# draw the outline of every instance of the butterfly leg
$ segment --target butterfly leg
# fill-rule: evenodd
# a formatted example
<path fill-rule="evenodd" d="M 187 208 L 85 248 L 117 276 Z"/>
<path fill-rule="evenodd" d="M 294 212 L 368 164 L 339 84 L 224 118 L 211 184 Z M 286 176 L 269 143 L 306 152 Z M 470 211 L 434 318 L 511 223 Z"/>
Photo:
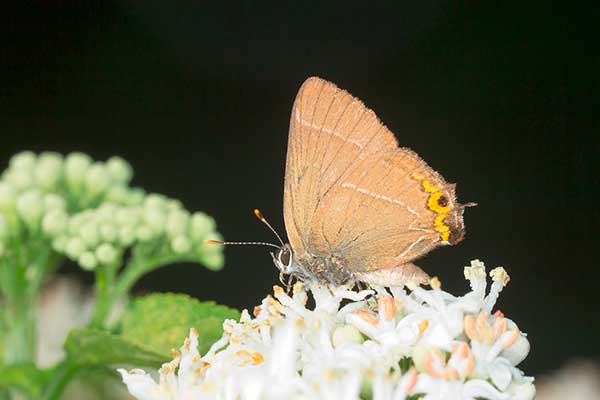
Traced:
<path fill-rule="evenodd" d="M 286 293 L 289 295 L 291 292 L 292 287 L 292 283 L 294 276 L 295 275 L 291 274 L 288 277 L 288 279 L 286 285 Z"/>

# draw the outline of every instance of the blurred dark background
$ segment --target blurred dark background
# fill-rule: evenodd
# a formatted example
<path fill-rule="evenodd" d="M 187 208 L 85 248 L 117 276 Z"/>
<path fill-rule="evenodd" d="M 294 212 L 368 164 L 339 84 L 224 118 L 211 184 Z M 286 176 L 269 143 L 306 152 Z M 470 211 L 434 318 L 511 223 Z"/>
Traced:
<path fill-rule="evenodd" d="M 401 144 L 415 150 L 450 181 L 457 182 L 460 200 L 480 203 L 466 212 L 468 238 L 458 246 L 438 249 L 418 262 L 441 279 L 446 289 L 458 294 L 468 290 L 461 269 L 473 258 L 483 259 L 489 267 L 505 266 L 512 278 L 497 305 L 529 335 L 533 349 L 521 368 L 534 376 L 576 356 L 600 356 L 598 297 L 598 201 L 599 97 L 598 11 L 570 4 L 559 7 L 550 4 L 425 1 L 408 4 L 401 2 L 257 2 L 216 4 L 198 1 L 122 1 L 95 3 L 48 1 L 22 2 L 18 8 L 2 10 L 0 114 L 0 170 L 13 154 L 22 150 L 83 151 L 102 161 L 115 153 L 130 161 L 135 171 L 134 184 L 181 200 L 189 210 L 203 210 L 216 218 L 220 231 L 230 240 L 273 240 L 272 234 L 252 216 L 252 208 L 259 207 L 277 229 L 283 233 L 282 196 L 289 113 L 296 91 L 307 76 L 317 75 L 332 81 L 362 99 L 396 134 Z M 213 299 L 237 308 L 252 307 L 271 290 L 277 275 L 267 250 L 260 248 L 227 248 L 225 269 L 215 274 L 195 265 L 175 265 L 152 273 L 140 282 L 136 290 L 185 292 L 202 299 Z M 70 266 L 63 271 L 90 280 L 89 276 Z"/>

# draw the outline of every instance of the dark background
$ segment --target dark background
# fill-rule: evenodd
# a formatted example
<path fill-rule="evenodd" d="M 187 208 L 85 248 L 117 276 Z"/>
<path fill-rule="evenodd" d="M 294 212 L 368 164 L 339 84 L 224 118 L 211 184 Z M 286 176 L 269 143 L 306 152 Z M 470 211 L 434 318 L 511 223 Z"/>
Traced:
<path fill-rule="evenodd" d="M 459 294 L 467 290 L 461 268 L 474 258 L 484 259 L 489 268 L 503 264 L 513 278 L 499 300 L 499 307 L 529 335 L 533 349 L 521 368 L 530 374 L 542 373 L 576 356 L 598 357 L 600 352 L 598 311 L 598 206 L 597 175 L 599 91 L 598 14 L 593 8 L 541 4 L 423 1 L 408 6 L 400 2 L 315 3 L 282 1 L 214 4 L 198 1 L 127 1 L 78 4 L 51 0 L 22 3 L 18 10 L 2 10 L 0 161 L 3 170 L 11 155 L 22 150 L 83 151 L 102 161 L 115 153 L 129 160 L 135 169 L 134 184 L 181 200 L 189 210 L 204 210 L 216 218 L 220 231 L 230 240 L 274 240 L 271 234 L 252 216 L 252 208 L 259 207 L 279 231 L 283 233 L 282 194 L 289 113 L 296 91 L 307 76 L 318 75 L 338 84 L 363 100 L 395 132 L 401 144 L 415 150 L 450 181 L 457 182 L 461 201 L 477 201 L 480 206 L 466 211 L 467 239 L 456 247 L 438 249 L 418 262 L 429 272 L 439 276 L 446 290 Z M 174 265 L 148 275 L 135 287 L 141 291 L 176 291 L 242 308 L 255 306 L 276 281 L 276 271 L 265 248 L 227 248 L 225 270 L 215 274 L 195 265 Z M 69 266 L 65 272 L 91 278 Z"/>

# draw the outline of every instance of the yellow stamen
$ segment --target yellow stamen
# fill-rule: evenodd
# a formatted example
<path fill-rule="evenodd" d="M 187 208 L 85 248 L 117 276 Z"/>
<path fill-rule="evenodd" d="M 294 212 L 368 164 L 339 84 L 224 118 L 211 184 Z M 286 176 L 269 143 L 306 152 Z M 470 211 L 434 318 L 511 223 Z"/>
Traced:
<path fill-rule="evenodd" d="M 261 353 L 257 352 L 253 352 L 255 353 L 252 353 L 251 358 L 254 364 L 256 365 L 260 364 L 264 362 L 264 358 Z"/>
<path fill-rule="evenodd" d="M 493 281 L 502 281 L 503 286 L 506 286 L 509 281 L 510 281 L 510 277 L 506 271 L 503 267 L 497 267 L 490 272 L 490 276 L 491 276 Z"/>
<path fill-rule="evenodd" d="M 419 330 L 419 335 L 422 336 L 425 331 L 428 327 L 429 325 L 429 321 L 427 320 L 422 320 L 419 324 L 418 326 Z"/>
<path fill-rule="evenodd" d="M 275 285 L 274 284 L 273 289 L 275 296 L 279 296 L 284 294 L 284 289 L 277 285 Z"/>

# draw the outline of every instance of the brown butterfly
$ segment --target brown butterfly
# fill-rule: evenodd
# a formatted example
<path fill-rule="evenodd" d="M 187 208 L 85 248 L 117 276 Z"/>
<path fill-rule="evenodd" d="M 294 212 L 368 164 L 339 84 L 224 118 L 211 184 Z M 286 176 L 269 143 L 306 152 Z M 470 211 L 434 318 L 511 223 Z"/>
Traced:
<path fill-rule="evenodd" d="M 429 282 L 429 276 L 411 261 L 441 245 L 453 245 L 464 239 L 465 229 L 462 216 L 464 208 L 475 204 L 462 205 L 457 202 L 454 184 L 449 184 L 414 152 L 406 148 L 399 148 L 395 137 L 361 101 L 327 81 L 314 77 L 306 80 L 300 89 L 293 106 L 290 125 L 284 189 L 284 217 L 289 244 L 282 244 L 273 258 L 275 264 L 283 274 L 289 274 L 303 280 L 317 281 L 334 285 L 357 281 L 386 286 L 399 286 L 410 280 L 420 283 Z M 257 209 L 256 215 L 266 223 Z"/>

